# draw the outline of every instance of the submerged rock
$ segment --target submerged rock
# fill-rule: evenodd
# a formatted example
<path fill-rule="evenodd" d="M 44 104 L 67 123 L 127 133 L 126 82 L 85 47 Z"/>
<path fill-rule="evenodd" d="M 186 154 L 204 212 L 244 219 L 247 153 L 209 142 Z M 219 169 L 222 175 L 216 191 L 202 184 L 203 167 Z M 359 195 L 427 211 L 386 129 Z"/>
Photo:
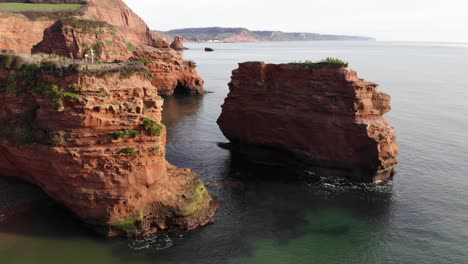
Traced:
<path fill-rule="evenodd" d="M 301 166 L 324 174 L 345 177 L 353 181 L 370 182 L 391 179 L 397 162 L 398 148 L 394 131 L 390 123 L 381 116 L 390 110 L 390 96 L 378 90 L 378 85 L 358 78 L 356 72 L 343 65 L 324 63 L 267 64 L 260 62 L 239 63 L 239 68 L 233 71 L 229 94 L 225 101 L 218 123 L 223 133 L 232 143 L 232 149 L 241 153 L 253 161 L 273 165 Z"/>
<path fill-rule="evenodd" d="M 64 205 L 105 236 L 139 236 L 174 229 L 192 229 L 212 221 L 216 206 L 199 177 L 191 170 L 175 168 L 165 160 L 166 129 L 161 122 L 161 113 L 163 101 L 152 84 L 148 69 L 138 63 L 108 63 L 91 65 L 73 64 L 60 60 L 44 62 L 40 58 L 33 63 L 17 66 L 15 56 L 8 68 L 0 64 L 0 177 L 15 177 L 39 186 L 51 197 Z"/>

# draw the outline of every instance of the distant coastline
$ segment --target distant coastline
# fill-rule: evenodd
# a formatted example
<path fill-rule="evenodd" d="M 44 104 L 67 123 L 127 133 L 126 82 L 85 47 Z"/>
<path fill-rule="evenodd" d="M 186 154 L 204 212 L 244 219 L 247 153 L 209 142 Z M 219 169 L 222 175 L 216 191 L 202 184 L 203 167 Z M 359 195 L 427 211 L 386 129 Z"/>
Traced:
<path fill-rule="evenodd" d="M 170 39 L 176 36 L 182 36 L 186 41 L 193 42 L 211 42 L 220 43 L 243 42 L 295 41 L 312 41 L 335 40 L 371 41 L 375 41 L 377 39 L 371 37 L 361 36 L 336 35 L 301 32 L 264 31 L 254 31 L 244 28 L 233 28 L 211 27 L 204 28 L 185 28 L 166 31 L 155 31 L 153 32 L 163 38 Z"/>

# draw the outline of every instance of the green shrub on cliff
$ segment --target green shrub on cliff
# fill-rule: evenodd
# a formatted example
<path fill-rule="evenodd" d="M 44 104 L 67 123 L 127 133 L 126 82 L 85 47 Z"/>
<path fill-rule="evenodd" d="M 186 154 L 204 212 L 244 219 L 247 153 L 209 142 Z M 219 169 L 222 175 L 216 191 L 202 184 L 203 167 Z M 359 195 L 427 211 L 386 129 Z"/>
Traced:
<path fill-rule="evenodd" d="M 117 140 L 122 139 L 127 137 L 131 137 L 134 138 L 140 135 L 139 134 L 137 131 L 133 130 L 121 130 L 123 131 L 118 131 L 112 134 L 112 139 Z"/>
<path fill-rule="evenodd" d="M 10 68 L 13 66 L 14 66 L 15 60 L 15 56 L 11 54 L 2 54 L 0 57 L 0 66 L 2 66 L 9 69 Z"/>
<path fill-rule="evenodd" d="M 60 131 L 50 131 L 34 126 L 34 124 L 39 106 L 35 105 L 24 111 L 24 112 L 9 116 L 2 120 L 0 120 L 0 138 L 6 138 L 10 144 L 14 146 L 28 145 L 36 143 L 37 144 L 58 146 L 65 143 L 64 132 Z"/>
<path fill-rule="evenodd" d="M 154 155 L 158 154 L 159 152 L 160 154 L 160 148 L 161 150 L 160 146 L 152 146 L 154 147 L 150 147 L 148 150 L 149 154 Z"/>
<path fill-rule="evenodd" d="M 134 75 L 140 75 L 146 78 L 151 78 L 152 74 L 145 66 L 140 63 L 135 61 L 123 63 L 103 63 L 89 64 L 87 70 L 82 72 L 91 76 L 102 77 L 119 73 L 121 79 L 126 79 L 131 77 Z"/>
<path fill-rule="evenodd" d="M 63 100 L 64 98 L 73 99 L 79 99 L 79 95 L 75 93 L 69 91 L 65 91 L 61 89 L 60 85 L 55 83 L 48 83 L 48 84 L 41 86 L 39 86 L 39 89 L 35 91 L 36 96 L 37 95 L 43 95 L 47 96 L 53 100 L 53 105 L 56 110 L 60 110 L 63 106 Z"/>
<path fill-rule="evenodd" d="M 123 40 L 124 43 L 129 51 L 133 52 L 137 49 L 136 48 L 133 43 L 129 41 Z"/>
<path fill-rule="evenodd" d="M 53 131 L 55 132 L 50 132 L 48 133 L 49 139 L 49 143 L 54 146 L 62 146 L 66 144 L 67 142 L 65 136 L 66 135 L 65 131 Z"/>
<path fill-rule="evenodd" d="M 138 151 L 133 147 L 127 147 L 125 148 L 124 148 L 118 151 L 117 154 L 121 155 L 134 156 L 138 155 Z"/>
<path fill-rule="evenodd" d="M 155 136 L 160 136 L 164 128 L 164 127 L 155 121 L 151 119 L 147 118 L 144 118 L 143 121 L 143 125 L 146 130 L 150 135 Z"/>
<path fill-rule="evenodd" d="M 66 18 L 60 20 L 63 25 L 67 25 L 72 27 L 79 31 L 78 32 L 78 33 L 100 35 L 104 33 L 104 29 L 114 30 L 115 27 L 106 22 L 103 21 L 89 20 L 80 19 L 75 17 L 69 17 L 71 18 Z"/>
<path fill-rule="evenodd" d="M 23 93 L 35 90 L 39 85 L 39 81 L 37 75 L 39 68 L 38 64 L 26 64 L 21 67 L 18 71 L 9 74 L 7 78 L 3 82 L 3 84 L 6 88 L 8 92 L 13 92 L 19 95 L 23 94 Z"/>
<path fill-rule="evenodd" d="M 306 66 L 312 68 L 332 67 L 340 68 L 344 67 L 348 67 L 348 62 L 343 61 L 337 58 L 329 57 L 325 59 L 320 61 L 315 62 L 307 60 L 303 61 L 288 63 L 292 65 Z"/>
<path fill-rule="evenodd" d="M 146 65 L 147 64 L 151 63 L 151 60 L 144 58 L 132 58 L 131 61 Z"/>

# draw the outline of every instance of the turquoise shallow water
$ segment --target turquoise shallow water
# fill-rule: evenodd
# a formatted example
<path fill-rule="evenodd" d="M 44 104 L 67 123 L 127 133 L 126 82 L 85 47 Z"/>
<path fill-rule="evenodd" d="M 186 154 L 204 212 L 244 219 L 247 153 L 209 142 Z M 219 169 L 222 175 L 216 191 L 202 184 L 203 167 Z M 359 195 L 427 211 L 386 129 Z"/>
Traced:
<path fill-rule="evenodd" d="M 199 230 L 179 236 L 160 236 L 139 241 L 107 240 L 97 237 L 64 209 L 44 199 L 37 191 L 19 183 L 0 181 L 0 208 L 5 208 L 29 199 L 43 199 L 42 206 L 20 213 L 17 217 L 0 220 L 0 263 L 255 263 L 468 263 L 468 170 L 466 161 L 468 157 L 468 44 L 438 43 L 339 42 L 286 42 L 280 43 L 212 44 L 187 44 L 192 49 L 185 52 L 184 56 L 197 62 L 199 71 L 206 81 L 206 89 L 215 92 L 202 97 L 174 97 L 166 99 L 164 121 L 168 128 L 168 160 L 178 166 L 189 167 L 197 171 L 205 182 L 221 181 L 221 188 L 209 191 L 220 199 L 222 205 L 216 216 L 216 223 Z M 350 62 L 350 67 L 356 70 L 362 78 L 379 83 L 382 90 L 392 95 L 393 110 L 387 116 L 396 129 L 401 151 L 397 174 L 392 185 L 370 188 L 359 186 L 344 186 L 334 183 L 317 186 L 303 182 L 280 180 L 274 177 L 281 172 L 251 167 L 216 145 L 220 142 L 226 142 L 215 123 L 228 90 L 227 85 L 232 70 L 237 67 L 237 62 L 256 60 L 279 63 L 303 60 L 317 60 L 328 56 L 338 57 Z M 205 46 L 214 48 L 215 52 L 206 54 L 203 50 Z"/>

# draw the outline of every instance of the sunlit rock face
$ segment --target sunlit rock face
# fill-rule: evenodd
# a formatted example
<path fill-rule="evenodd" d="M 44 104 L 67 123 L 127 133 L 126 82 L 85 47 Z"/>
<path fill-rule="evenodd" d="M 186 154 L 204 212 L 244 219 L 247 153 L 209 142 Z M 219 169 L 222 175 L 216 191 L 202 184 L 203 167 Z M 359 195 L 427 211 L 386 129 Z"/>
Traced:
<path fill-rule="evenodd" d="M 160 49 L 148 46 L 143 46 L 134 52 L 133 60 L 138 60 L 144 63 L 147 68 L 152 72 L 152 84 L 157 88 L 159 95 L 172 95 L 175 93 L 192 94 L 205 94 L 206 92 L 203 87 L 204 81 L 199 75 L 196 69 L 196 63 L 192 61 L 183 60 L 181 54 L 169 48 L 162 48 Z"/>
<path fill-rule="evenodd" d="M 10 55 L 1 57 L 0 61 L 10 63 L 0 66 L 0 177 L 16 177 L 39 186 L 51 197 L 67 207 L 87 223 L 106 236 L 140 236 L 173 229 L 189 230 L 212 222 L 216 206 L 198 176 L 190 170 L 176 168 L 165 160 L 166 129 L 161 122 L 162 98 L 157 94 L 157 90 L 151 83 L 151 73 L 139 63 L 100 64 L 89 65 L 87 70 L 84 65 L 59 61 L 43 63 L 24 63 L 27 58 Z"/>
<path fill-rule="evenodd" d="M 398 147 L 394 130 L 390 124 L 382 115 L 390 111 L 390 96 L 378 90 L 378 85 L 358 78 L 356 72 L 345 67 L 325 66 L 321 67 L 293 64 L 267 64 L 260 62 L 249 62 L 240 64 L 238 69 L 233 71 L 229 94 L 224 103 L 222 113 L 217 122 L 224 135 L 233 143 L 233 149 L 242 153 L 254 161 L 271 164 L 288 164 L 292 166 L 302 166 L 326 174 L 346 177 L 353 181 L 372 182 L 389 179 L 393 176 L 394 168 L 397 163 Z"/>

